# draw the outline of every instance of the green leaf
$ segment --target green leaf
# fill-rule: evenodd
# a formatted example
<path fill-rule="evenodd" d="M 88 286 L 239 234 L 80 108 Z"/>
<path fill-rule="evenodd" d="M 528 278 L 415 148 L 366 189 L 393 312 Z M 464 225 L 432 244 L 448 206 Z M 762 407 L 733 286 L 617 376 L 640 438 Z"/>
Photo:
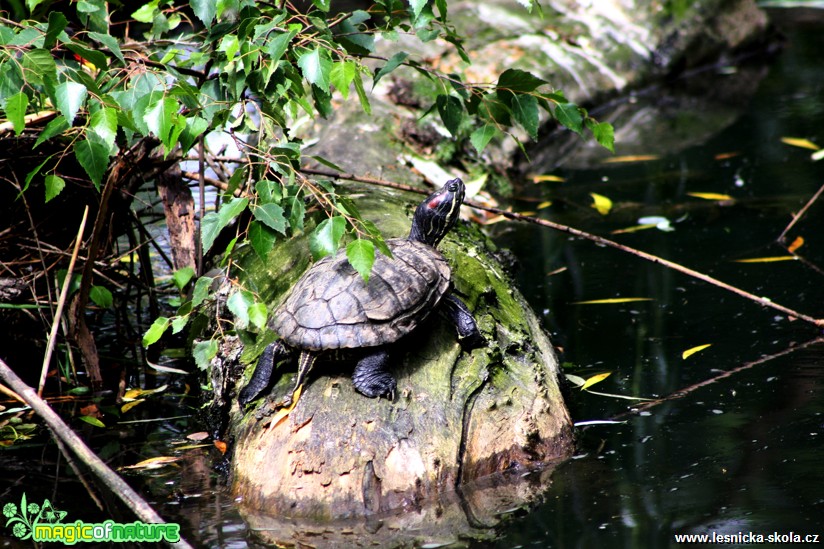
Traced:
<path fill-rule="evenodd" d="M 350 88 L 358 68 L 353 61 L 339 61 L 334 64 L 330 74 L 330 83 L 340 92 L 344 99 L 348 99 Z"/>
<path fill-rule="evenodd" d="M 179 137 L 179 140 L 182 154 L 186 154 L 194 144 L 198 137 L 208 129 L 209 123 L 203 118 L 199 116 L 193 116 L 186 119 L 186 125 Z"/>
<path fill-rule="evenodd" d="M 99 191 L 102 181 L 102 179 L 108 167 L 109 150 L 107 146 L 96 138 L 93 134 L 89 134 L 87 139 L 75 142 L 74 149 L 75 156 L 80 164 L 89 176 L 91 180 Z"/>
<path fill-rule="evenodd" d="M 382 77 L 390 73 L 405 61 L 409 54 L 402 51 L 395 54 L 388 60 L 386 64 L 375 72 L 372 88 L 374 89 L 375 86 Z"/>
<path fill-rule="evenodd" d="M 349 262 L 361 276 L 365 282 L 368 282 L 375 256 L 375 249 L 374 245 L 370 240 L 360 239 L 356 239 L 348 244 L 346 250 L 347 257 Z"/>
<path fill-rule="evenodd" d="M 158 13 L 159 0 L 152 0 L 152 1 L 142 6 L 131 14 L 131 17 L 137 21 L 144 23 L 153 23 L 155 18 L 156 13 Z"/>
<path fill-rule="evenodd" d="M 457 137 L 459 127 L 463 117 L 463 104 L 459 98 L 451 95 L 439 95 L 436 100 L 436 104 L 441 118 L 446 128 L 453 137 Z"/>
<path fill-rule="evenodd" d="M 260 330 L 265 330 L 268 316 L 268 312 L 265 303 L 256 302 L 248 308 L 249 322 Z"/>
<path fill-rule="evenodd" d="M 248 232 L 248 239 L 255 252 L 262 261 L 265 261 L 270 250 L 272 249 L 277 238 L 276 232 L 265 225 L 257 221 L 251 221 Z"/>
<path fill-rule="evenodd" d="M 111 308 L 113 304 L 113 297 L 111 291 L 104 287 L 95 285 L 91 287 L 89 294 L 90 299 L 98 306 L 104 308 Z"/>
<path fill-rule="evenodd" d="M 201 223 L 201 234 L 203 253 L 208 252 L 211 248 L 220 232 L 225 227 L 246 208 L 249 199 L 245 198 L 236 197 L 224 204 L 218 212 L 211 212 L 205 215 Z"/>
<path fill-rule="evenodd" d="M 287 222 L 285 217 L 283 208 L 277 204 L 271 203 L 267 203 L 254 207 L 253 214 L 256 219 L 270 228 L 279 232 L 285 236 L 286 234 L 286 226 Z"/>
<path fill-rule="evenodd" d="M 497 88 L 503 90 L 508 90 L 514 92 L 532 92 L 541 85 L 548 84 L 545 80 L 535 76 L 529 72 L 517 69 L 508 69 L 499 76 Z"/>
<path fill-rule="evenodd" d="M 54 59 L 48 50 L 38 48 L 26 51 L 22 54 L 22 66 L 25 79 L 28 84 L 41 85 L 48 81 L 55 82 L 57 75 L 57 68 Z"/>
<path fill-rule="evenodd" d="M 312 0 L 312 3 L 320 10 L 324 12 L 328 12 L 330 9 L 331 4 L 331 0 Z"/>
<path fill-rule="evenodd" d="M 475 130 L 474 130 L 470 136 L 470 141 L 474 148 L 477 150 L 478 154 L 481 154 L 490 141 L 499 131 L 493 124 L 485 124 Z"/>
<path fill-rule="evenodd" d="M 426 6 L 427 0 L 408 0 L 413 16 L 413 20 L 419 17 L 424 7 Z"/>
<path fill-rule="evenodd" d="M 537 138 L 537 132 L 539 123 L 538 102 L 534 96 L 522 94 L 514 94 L 512 98 L 511 106 L 512 114 L 516 121 L 519 122 L 533 139 Z"/>
<path fill-rule="evenodd" d="M 71 81 L 66 81 L 56 86 L 55 91 L 55 95 L 56 105 L 67 121 L 72 124 L 77 113 L 82 106 L 87 96 L 87 90 L 84 85 Z"/>
<path fill-rule="evenodd" d="M 324 220 L 319 224 L 311 235 L 309 241 L 309 245 L 312 255 L 315 260 L 319 259 L 325 256 L 334 254 L 338 248 L 346 227 L 346 219 L 342 216 L 335 216 Z"/>
<path fill-rule="evenodd" d="M 208 28 L 211 24 L 215 17 L 217 9 L 217 3 L 213 0 L 189 0 L 189 3 L 197 18 Z"/>
<path fill-rule="evenodd" d="M 232 293 L 225 303 L 234 316 L 234 321 L 236 329 L 247 329 L 249 322 L 248 308 L 254 304 L 254 296 L 249 292 L 245 290 L 239 290 Z"/>
<path fill-rule="evenodd" d="M 66 27 L 68 22 L 64 14 L 58 10 L 53 10 L 49 12 L 48 19 L 48 25 L 43 44 L 43 49 L 51 49 L 55 44 L 58 36 Z"/>
<path fill-rule="evenodd" d="M 171 324 L 172 328 L 172 334 L 179 334 L 188 323 L 190 319 L 189 315 L 184 315 L 182 316 L 177 316 L 173 317 Z"/>
<path fill-rule="evenodd" d="M 65 187 L 65 180 L 59 176 L 52 174 L 50 174 L 45 177 L 45 202 L 48 202 L 57 196 Z"/>
<path fill-rule="evenodd" d="M 144 348 L 146 348 L 159 340 L 170 324 L 170 318 L 160 316 L 156 319 L 143 337 L 142 342 Z"/>
<path fill-rule="evenodd" d="M 276 34 L 275 36 L 267 41 L 266 52 L 268 55 L 270 62 L 275 63 L 283 56 L 287 49 L 290 42 L 296 35 L 300 27 L 299 25 L 290 25 L 289 31 Z"/>
<path fill-rule="evenodd" d="M 91 425 L 102 428 L 106 428 L 106 425 L 102 423 L 99 419 L 92 416 L 85 415 L 77 416 L 77 418 Z"/>
<path fill-rule="evenodd" d="M 317 47 L 304 53 L 298 58 L 297 63 L 301 70 L 305 79 L 327 93 L 329 92 L 330 76 L 332 66 L 332 62 L 328 52 L 325 48 Z"/>
<path fill-rule="evenodd" d="M 297 231 L 302 231 L 304 226 L 304 220 L 306 212 L 303 197 L 299 196 L 287 197 L 286 204 L 289 210 L 289 223 L 293 233 Z"/>
<path fill-rule="evenodd" d="M 583 128 L 583 117 L 580 109 L 575 103 L 560 103 L 556 105 L 554 114 L 559 123 L 571 130 L 580 134 Z"/>
<path fill-rule="evenodd" d="M 176 99 L 170 96 L 166 96 L 149 106 L 146 110 L 143 119 L 149 129 L 163 144 L 166 149 L 167 153 L 172 149 L 175 143 L 174 134 L 178 121 L 178 115 L 179 105 Z"/>
<path fill-rule="evenodd" d="M 15 135 L 19 135 L 25 127 L 25 115 L 28 104 L 28 98 L 25 93 L 20 92 L 6 99 L 5 110 L 6 116 L 13 124 Z"/>
<path fill-rule="evenodd" d="M 195 274 L 194 268 L 187 266 L 179 269 L 174 272 L 172 277 L 174 283 L 178 290 L 182 290 L 191 280 Z"/>
<path fill-rule="evenodd" d="M 35 148 L 47 140 L 61 133 L 70 128 L 70 126 L 63 115 L 58 115 L 57 117 L 48 123 L 38 137 L 33 146 Z"/>
<path fill-rule="evenodd" d="M 197 307 L 208 297 L 210 289 L 214 281 L 214 278 L 207 276 L 201 276 L 196 282 L 192 294 L 192 307 Z"/>
<path fill-rule="evenodd" d="M 211 360 L 216 356 L 218 349 L 218 341 L 209 339 L 211 340 L 201 341 L 194 344 L 192 353 L 197 365 L 201 370 L 206 371 L 209 369 Z"/>
<path fill-rule="evenodd" d="M 88 36 L 92 39 L 99 42 L 109 49 L 112 53 L 121 63 L 125 64 L 125 59 L 120 49 L 118 41 L 112 35 L 95 32 L 89 32 Z"/>
<path fill-rule="evenodd" d="M 117 120 L 117 111 L 113 108 L 106 107 L 97 111 L 91 116 L 89 124 L 89 129 L 93 132 L 111 149 L 114 145 L 118 127 Z"/>
<path fill-rule="evenodd" d="M 367 95 L 364 88 L 362 78 L 360 72 L 357 72 L 354 79 L 355 90 L 356 90 L 362 108 L 366 114 L 371 114 L 371 106 Z"/>
<path fill-rule="evenodd" d="M 598 143 L 610 151 L 614 153 L 614 128 L 610 123 L 604 122 L 599 123 L 590 118 L 586 118 L 586 126 L 592 133 Z"/>

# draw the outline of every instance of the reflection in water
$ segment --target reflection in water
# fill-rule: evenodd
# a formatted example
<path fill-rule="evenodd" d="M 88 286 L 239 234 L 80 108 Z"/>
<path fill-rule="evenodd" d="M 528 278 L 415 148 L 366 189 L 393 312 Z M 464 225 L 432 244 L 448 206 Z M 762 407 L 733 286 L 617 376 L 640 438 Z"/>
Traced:
<path fill-rule="evenodd" d="M 658 398 L 692 386 L 683 396 L 646 409 L 631 402 L 572 391 L 569 400 L 576 421 L 620 417 L 626 424 L 593 426 L 581 430 L 579 455 L 556 471 L 544 503 L 523 519 L 512 522 L 496 546 L 589 547 L 674 547 L 674 534 L 697 533 L 823 534 L 824 501 L 820 451 L 824 435 L 824 344 L 815 340 L 822 331 L 681 275 L 617 252 L 528 227 L 508 227 L 499 239 L 521 258 L 520 284 L 562 348 L 569 372 L 585 378 L 608 370 L 614 373 L 596 388 L 605 392 Z M 522 209 L 532 209 L 532 201 L 553 200 L 546 216 L 678 262 L 815 317 L 824 316 L 822 273 L 801 261 L 755 264 L 735 263 L 737 259 L 787 254 L 775 241 L 793 216 L 824 182 L 824 164 L 812 162 L 810 152 L 782 144 L 781 137 L 803 137 L 824 145 L 821 129 L 824 111 L 821 92 L 824 68 L 818 61 L 823 17 L 814 26 L 789 28 L 786 49 L 767 72 L 756 68 L 713 75 L 720 88 L 698 99 L 682 93 L 621 104 L 614 111 L 616 124 L 629 123 L 616 154 L 656 156 L 651 161 L 623 164 L 603 163 L 603 153 L 585 145 L 561 154 L 537 152 L 527 172 L 561 174 L 566 182 L 544 186 L 542 196 L 526 196 Z M 806 243 L 797 252 L 815 266 L 824 264 L 823 204 L 817 202 L 791 231 L 790 240 L 801 235 Z M 611 235 L 645 215 L 663 215 L 673 221 L 674 233 L 651 230 Z M 589 208 L 591 191 L 613 199 L 614 211 L 604 218 Z M 607 305 L 574 305 L 576 301 L 617 297 L 651 297 L 654 301 Z M 732 201 L 701 200 L 686 193 L 711 192 L 731 195 Z M 684 360 L 681 352 L 707 342 L 713 345 Z M 724 81 L 737 84 L 732 93 L 720 89 Z M 544 254 L 534 254 L 536 242 L 542 242 Z M 545 276 L 565 266 L 563 273 Z"/>

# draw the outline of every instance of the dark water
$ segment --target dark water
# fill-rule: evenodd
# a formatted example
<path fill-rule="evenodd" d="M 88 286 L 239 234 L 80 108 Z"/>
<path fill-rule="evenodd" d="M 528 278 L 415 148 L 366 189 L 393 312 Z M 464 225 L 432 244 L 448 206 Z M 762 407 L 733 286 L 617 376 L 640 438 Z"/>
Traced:
<path fill-rule="evenodd" d="M 592 390 L 656 398 L 683 390 L 685 395 L 636 413 L 633 402 L 572 390 L 568 401 L 576 421 L 618 418 L 627 423 L 581 428 L 579 454 L 556 472 L 544 502 L 527 515 L 509 524 L 496 547 L 667 547 L 676 545 L 674 534 L 820 534 L 824 540 L 824 343 L 806 344 L 820 335 L 821 330 L 694 279 L 616 251 L 530 227 L 508 227 L 498 240 L 521 259 L 520 284 L 562 348 L 566 371 L 586 378 L 605 371 L 613 374 Z M 539 172 L 564 176 L 564 183 L 550 183 L 519 206 L 531 209 L 537 199 L 551 198 L 549 217 L 683 264 L 816 318 L 824 315 L 824 252 L 824 202 L 815 203 L 788 234 L 790 241 L 801 235 L 805 242 L 796 252 L 810 262 L 736 263 L 737 259 L 788 255 L 775 241 L 796 213 L 824 183 L 824 164 L 810 160 L 811 151 L 781 143 L 781 137 L 800 137 L 824 144 L 824 65 L 820 61 L 824 17 L 786 24 L 787 47 L 766 71 L 759 67 L 723 68 L 673 86 L 676 91 L 657 90 L 617 109 L 616 126 L 627 120 L 639 121 L 636 143 L 619 143 L 616 154 L 656 155 L 658 159 L 624 164 L 604 164 L 598 152 L 587 150 L 562 158 L 543 157 Z M 662 215 L 673 221 L 674 232 L 652 230 L 610 235 L 648 215 Z M 613 199 L 613 212 L 606 218 L 589 209 L 591 191 Z M 577 301 L 618 297 L 647 297 L 652 301 L 605 305 L 575 305 Z M 723 193 L 735 199 L 730 204 L 693 198 L 686 192 Z M 702 97 L 688 97 L 677 90 L 698 87 L 708 91 Z M 681 352 L 702 344 L 713 345 L 685 360 Z M 736 78 L 755 85 L 747 95 Z M 544 254 L 533 252 L 540 241 Z"/>
<path fill-rule="evenodd" d="M 608 393 L 656 398 L 681 393 L 645 410 L 640 402 L 570 390 L 568 400 L 575 421 L 618 420 L 622 423 L 581 427 L 577 455 L 556 470 L 541 503 L 503 522 L 497 542 L 466 542 L 473 547 L 667 547 L 676 545 L 674 534 L 824 534 L 824 343 L 809 344 L 822 330 L 683 275 L 626 254 L 544 229 L 518 225 L 495 226 L 498 243 L 513 250 L 520 263 L 518 283 L 561 349 L 566 372 L 584 377 L 611 371 L 611 376 L 591 389 Z M 824 161 L 812 162 L 809 150 L 782 144 L 781 137 L 805 138 L 824 146 L 824 14 L 796 19 L 777 11 L 787 36 L 784 51 L 771 63 L 718 68 L 663 88 L 642 91 L 596 116 L 614 120 L 618 133 L 617 155 L 655 155 L 654 160 L 605 164 L 608 155 L 594 146 L 551 142 L 532 154 L 529 172 L 564 176 L 565 183 L 525 184 L 515 208 L 529 211 L 546 199 L 554 203 L 540 215 L 673 260 L 813 317 L 824 316 L 824 248 L 824 201 L 815 203 L 789 233 L 788 239 L 805 238 L 797 253 L 809 262 L 736 263 L 737 259 L 787 255 L 775 242 L 793 216 L 824 183 Z M 169 439 L 184 443 L 193 426 L 183 418 L 156 423 L 122 425 L 120 442 L 108 441 L 106 454 L 115 466 L 175 452 L 185 458 L 157 475 L 128 475 L 164 516 L 182 523 L 185 537 L 197 546 L 244 547 L 253 539 L 211 470 L 214 450 L 173 451 Z M 86 494 L 55 448 L 35 449 L 39 469 L 31 469 L 31 454 L 17 460 L 7 451 L 3 480 L 25 479 L 0 490 L 2 504 L 26 489 L 32 502 L 51 497 L 56 507 L 74 510 L 72 494 Z M 675 230 L 609 234 L 652 214 L 669 218 Z M 197 404 L 181 386 L 169 414 L 194 415 Z M 133 520 L 116 514 L 119 503 L 103 501 L 104 511 L 83 512 L 83 520 Z M 607 217 L 590 208 L 592 192 L 609 197 L 615 205 Z M 641 296 L 649 301 L 602 305 L 575 304 L 583 300 Z M 732 201 L 702 200 L 689 192 L 728 194 Z M 712 345 L 684 360 L 681 352 L 702 344 Z M 103 432 L 86 425 L 89 440 Z"/>

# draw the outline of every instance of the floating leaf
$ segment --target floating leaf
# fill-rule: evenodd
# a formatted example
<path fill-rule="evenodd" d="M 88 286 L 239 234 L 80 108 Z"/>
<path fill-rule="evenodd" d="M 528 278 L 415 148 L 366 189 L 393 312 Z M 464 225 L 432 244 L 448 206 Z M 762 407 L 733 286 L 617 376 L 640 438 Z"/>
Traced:
<path fill-rule="evenodd" d="M 616 156 L 608 158 L 603 161 L 605 163 L 627 163 L 649 161 L 658 160 L 660 157 L 657 155 L 626 155 L 622 156 Z"/>
<path fill-rule="evenodd" d="M 536 208 L 539 210 L 544 209 L 552 205 L 552 201 L 542 201 L 544 202 L 539 203 Z"/>
<path fill-rule="evenodd" d="M 556 175 L 548 174 L 543 175 L 534 175 L 530 177 L 534 183 L 549 182 L 564 182 L 565 178 Z"/>
<path fill-rule="evenodd" d="M 176 462 L 180 460 L 180 457 L 168 456 L 158 456 L 144 460 L 133 465 L 124 466 L 119 469 L 156 469 Z"/>
<path fill-rule="evenodd" d="M 794 240 L 788 247 L 788 252 L 793 253 L 804 244 L 804 238 L 800 236 L 799 236 L 794 239 Z"/>
<path fill-rule="evenodd" d="M 768 257 L 752 258 L 735 260 L 735 262 L 740 263 L 768 263 L 786 261 L 797 260 L 798 258 L 792 254 L 787 256 L 776 256 Z"/>
<path fill-rule="evenodd" d="M 788 145 L 796 147 L 803 148 L 815 151 L 817 151 L 821 148 L 819 146 L 809 140 L 804 138 L 786 137 L 782 137 L 781 142 Z"/>
<path fill-rule="evenodd" d="M 707 200 L 726 201 L 730 201 L 735 199 L 729 195 L 725 194 L 706 192 L 688 192 L 687 195 Z"/>
<path fill-rule="evenodd" d="M 742 153 L 738 152 L 730 152 L 726 153 L 720 153 L 715 155 L 714 158 L 716 160 L 724 160 L 732 158 L 740 155 Z"/>
<path fill-rule="evenodd" d="M 595 209 L 602 215 L 607 215 L 610 211 L 613 205 L 612 201 L 608 198 L 602 195 L 594 193 L 589 193 L 592 198 L 593 198 L 594 202 L 591 206 Z"/>
<path fill-rule="evenodd" d="M 572 302 L 572 304 L 580 305 L 583 304 L 616 304 L 633 302 L 652 301 L 652 298 L 644 297 L 628 297 L 624 298 L 612 298 L 591 300 Z"/>
<path fill-rule="evenodd" d="M 696 346 L 686 350 L 682 353 L 682 359 L 686 359 L 694 354 L 703 350 L 711 346 L 713 344 L 705 344 Z"/>
<path fill-rule="evenodd" d="M 811 155 L 811 159 L 814 161 L 818 161 L 824 158 L 824 149 L 821 149 Z"/>
<path fill-rule="evenodd" d="M 597 383 L 605 379 L 611 375 L 611 371 L 595 375 L 588 378 L 580 388 L 581 390 L 585 390 Z"/>

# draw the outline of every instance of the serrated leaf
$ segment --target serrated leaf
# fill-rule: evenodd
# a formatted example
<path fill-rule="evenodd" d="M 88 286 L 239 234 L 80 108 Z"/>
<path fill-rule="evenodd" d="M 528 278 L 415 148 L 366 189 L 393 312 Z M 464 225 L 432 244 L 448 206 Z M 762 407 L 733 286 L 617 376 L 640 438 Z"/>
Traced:
<path fill-rule="evenodd" d="M 250 323 L 260 330 L 266 329 L 266 324 L 268 313 L 265 303 L 256 302 L 247 308 Z"/>
<path fill-rule="evenodd" d="M 362 78 L 360 72 L 356 72 L 355 77 L 353 81 L 355 88 L 357 94 L 362 108 L 366 114 L 371 114 L 371 106 L 367 95 L 364 88 Z"/>
<path fill-rule="evenodd" d="M 217 9 L 217 3 L 213 0 L 189 0 L 189 3 L 197 18 L 208 28 L 212 23 L 215 17 Z"/>
<path fill-rule="evenodd" d="M 607 215 L 610 211 L 612 207 L 613 203 L 608 197 L 595 193 L 589 193 L 593 200 L 592 207 L 598 211 L 602 215 Z"/>
<path fill-rule="evenodd" d="M 320 10 L 324 12 L 328 12 L 331 6 L 331 0 L 312 0 L 312 3 Z"/>
<path fill-rule="evenodd" d="M 527 93 L 533 91 L 542 85 L 547 84 L 546 81 L 526 71 L 518 69 L 507 69 L 499 76 L 497 88 L 514 92 L 522 92 Z"/>
<path fill-rule="evenodd" d="M 75 142 L 74 149 L 75 156 L 80 164 L 89 176 L 91 180 L 99 191 L 103 177 L 108 167 L 109 150 L 106 145 L 95 139 L 93 135 L 89 135 L 87 139 Z"/>
<path fill-rule="evenodd" d="M 143 346 L 145 348 L 158 341 L 170 324 L 170 318 L 160 316 L 156 319 L 144 335 L 142 341 Z"/>
<path fill-rule="evenodd" d="M 55 91 L 55 97 L 56 105 L 67 121 L 72 125 L 78 111 L 83 105 L 87 96 L 87 90 L 84 85 L 71 81 L 66 81 L 56 86 Z"/>
<path fill-rule="evenodd" d="M 470 136 L 470 142 L 479 154 L 481 154 L 490 141 L 499 131 L 493 124 L 485 124 L 484 125 L 474 130 Z"/>
<path fill-rule="evenodd" d="M 218 349 L 218 342 L 215 340 L 208 340 L 206 341 L 201 341 L 194 344 L 192 353 L 197 366 L 203 371 L 207 371 L 210 365 L 210 361 L 216 356 Z"/>
<path fill-rule="evenodd" d="M 590 130 L 598 143 L 605 148 L 614 153 L 614 129 L 611 123 L 603 122 L 596 122 L 589 118 L 586 121 L 586 125 Z"/>
<path fill-rule="evenodd" d="M 234 316 L 234 321 L 236 329 L 246 329 L 249 323 L 249 315 L 248 310 L 254 303 L 254 296 L 249 292 L 245 290 L 239 290 L 232 293 L 225 303 Z"/>
<path fill-rule="evenodd" d="M 91 425 L 102 428 L 106 428 L 105 424 L 100 421 L 99 419 L 92 416 L 82 415 L 77 418 Z"/>
<path fill-rule="evenodd" d="M 27 84 L 43 85 L 46 81 L 56 82 L 57 70 L 55 61 L 51 54 L 48 50 L 38 48 L 23 52 L 21 64 L 23 71 Z"/>
<path fill-rule="evenodd" d="M 310 236 L 309 243 L 310 250 L 314 259 L 316 260 L 328 255 L 334 254 L 337 250 L 340 244 L 340 240 L 345 232 L 346 222 L 345 218 L 341 216 L 335 216 L 324 220 L 319 224 Z"/>
<path fill-rule="evenodd" d="M 192 294 L 192 307 L 197 307 L 208 297 L 210 288 L 214 281 L 213 277 L 205 276 L 197 278 Z"/>
<path fill-rule="evenodd" d="M 143 5 L 135 11 L 131 13 L 131 17 L 137 21 L 144 23 L 152 23 L 155 17 L 155 13 L 158 12 L 159 0 L 153 0 L 150 2 Z"/>
<path fill-rule="evenodd" d="M 425 6 L 426 6 L 427 0 L 408 0 L 413 16 L 413 20 L 418 18 L 422 11 Z"/>
<path fill-rule="evenodd" d="M 332 68 L 332 62 L 328 51 L 324 48 L 317 47 L 304 53 L 298 58 L 297 63 L 305 79 L 325 92 L 329 94 L 330 76 Z"/>
<path fill-rule="evenodd" d="M 688 358 L 694 354 L 703 350 L 711 346 L 713 344 L 702 344 L 683 351 L 682 356 L 683 361 Z"/>
<path fill-rule="evenodd" d="M 536 139 L 539 124 L 538 103 L 536 98 L 532 95 L 516 94 L 512 97 L 511 106 L 512 114 L 515 119 L 527 132 L 532 139 Z"/>
<path fill-rule="evenodd" d="M 172 276 L 173 281 L 178 290 L 182 290 L 191 280 L 194 276 L 195 272 L 193 268 L 189 266 L 187 266 L 179 269 L 174 272 Z"/>
<path fill-rule="evenodd" d="M 275 63 L 283 56 L 287 49 L 289 44 L 297 33 L 299 29 L 290 27 L 289 31 L 276 34 L 274 37 L 270 37 L 266 43 L 266 52 L 268 55 L 270 62 Z"/>
<path fill-rule="evenodd" d="M 612 374 L 611 372 L 607 372 L 592 376 L 586 379 L 586 380 L 580 388 L 581 390 L 585 390 L 593 385 L 598 383 L 602 381 Z"/>
<path fill-rule="evenodd" d="M 16 135 L 19 135 L 25 129 L 25 114 L 29 103 L 28 98 L 25 93 L 20 92 L 6 99 L 5 110 L 7 118 L 11 121 Z"/>
<path fill-rule="evenodd" d="M 92 286 L 89 293 L 89 296 L 92 301 L 100 307 L 105 308 L 111 308 L 113 304 L 113 297 L 111 291 L 102 286 Z"/>
<path fill-rule="evenodd" d="M 176 334 L 180 333 L 190 320 L 189 315 L 184 315 L 180 316 L 176 316 L 172 318 L 171 327 L 172 325 L 172 333 Z"/>
<path fill-rule="evenodd" d="M 374 245 L 371 241 L 363 239 L 356 239 L 348 244 L 346 250 L 347 258 L 349 262 L 361 276 L 365 282 L 368 282 L 371 271 L 375 258 L 375 249 Z"/>
<path fill-rule="evenodd" d="M 91 116 L 89 124 L 89 129 L 93 132 L 105 143 L 111 148 L 114 144 L 116 138 L 118 125 L 117 124 L 117 111 L 113 108 L 106 107 L 98 110 Z"/>
<path fill-rule="evenodd" d="M 409 54 L 402 51 L 396 53 L 379 69 L 375 73 L 373 80 L 373 89 L 380 79 L 390 73 L 405 61 Z"/>
<path fill-rule="evenodd" d="M 437 108 L 441 118 L 446 128 L 453 137 L 457 137 L 458 132 L 463 116 L 463 104 L 459 98 L 455 96 L 442 94 L 437 97 L 436 102 Z"/>
<path fill-rule="evenodd" d="M 89 32 L 88 36 L 92 39 L 101 43 L 112 52 L 112 53 L 120 62 L 125 64 L 125 59 L 120 49 L 118 41 L 110 35 L 97 32 Z"/>
<path fill-rule="evenodd" d="M 60 194 L 65 187 L 65 180 L 59 176 L 52 174 L 50 174 L 45 177 L 45 202 L 48 202 Z"/>
<path fill-rule="evenodd" d="M 354 62 L 350 61 L 335 62 L 330 72 L 330 83 L 340 92 L 344 99 L 348 99 L 350 88 L 356 74 L 357 68 Z"/>
<path fill-rule="evenodd" d="M 262 261 L 265 261 L 268 254 L 272 249 L 277 238 L 276 232 L 258 221 L 252 221 L 249 226 L 248 237 L 250 243 L 255 252 Z"/>
<path fill-rule="evenodd" d="M 55 119 L 49 122 L 41 132 L 34 144 L 33 148 L 37 147 L 45 141 L 67 130 L 70 126 L 66 120 L 62 115 L 58 115 Z"/>
<path fill-rule="evenodd" d="M 287 220 L 284 216 L 284 211 L 282 207 L 277 204 L 271 203 L 267 203 L 258 206 L 253 210 L 253 214 L 256 219 L 270 228 L 279 232 L 285 236 Z"/>
<path fill-rule="evenodd" d="M 224 204 L 218 212 L 211 212 L 205 215 L 201 223 L 201 235 L 203 250 L 204 254 L 211 248 L 220 231 L 224 228 L 244 210 L 248 204 L 248 198 L 234 197 L 228 202 Z"/>
<path fill-rule="evenodd" d="M 555 110 L 555 116 L 559 123 L 571 130 L 580 134 L 583 129 L 583 117 L 579 107 L 573 103 L 557 103 Z"/>
<path fill-rule="evenodd" d="M 68 22 L 64 14 L 59 10 L 51 10 L 48 15 L 48 25 L 46 33 L 44 37 L 43 48 L 49 50 L 55 45 L 58 35 L 66 28 Z"/>
<path fill-rule="evenodd" d="M 144 114 L 143 119 L 147 127 L 163 144 L 167 152 L 173 147 L 174 143 L 173 134 L 177 121 L 179 106 L 177 100 L 171 96 L 166 96 L 151 105 L 149 105 Z"/>

